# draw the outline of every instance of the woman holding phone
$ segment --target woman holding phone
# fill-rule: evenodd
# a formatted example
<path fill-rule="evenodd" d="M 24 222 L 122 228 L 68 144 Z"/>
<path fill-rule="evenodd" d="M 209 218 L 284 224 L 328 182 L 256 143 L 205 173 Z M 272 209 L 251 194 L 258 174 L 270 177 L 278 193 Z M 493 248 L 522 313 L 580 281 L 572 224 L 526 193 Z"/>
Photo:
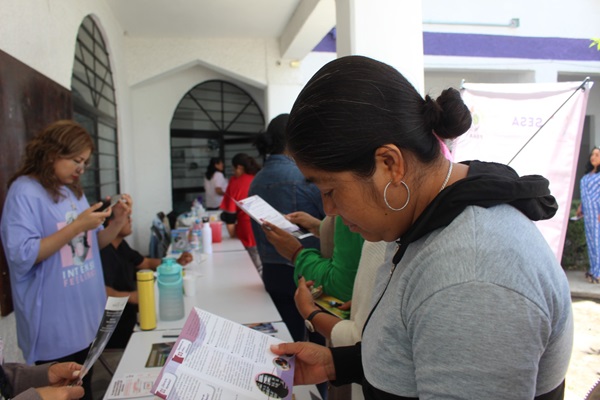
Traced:
<path fill-rule="evenodd" d="M 40 364 L 52 361 L 74 361 L 82 365 L 102 319 L 106 298 L 99 250 L 111 243 L 127 220 L 131 210 L 124 201 L 99 213 L 102 201 L 90 206 L 83 193 L 79 179 L 88 166 L 94 147 L 93 140 L 83 127 L 71 120 L 60 120 L 48 126 L 27 144 L 21 166 L 10 180 L 0 225 L 1 238 L 8 263 L 18 332 L 18 342 L 28 364 Z M 84 379 L 85 397 L 91 399 L 91 369 Z M 115 220 L 104 230 L 102 224 L 113 212 Z"/>

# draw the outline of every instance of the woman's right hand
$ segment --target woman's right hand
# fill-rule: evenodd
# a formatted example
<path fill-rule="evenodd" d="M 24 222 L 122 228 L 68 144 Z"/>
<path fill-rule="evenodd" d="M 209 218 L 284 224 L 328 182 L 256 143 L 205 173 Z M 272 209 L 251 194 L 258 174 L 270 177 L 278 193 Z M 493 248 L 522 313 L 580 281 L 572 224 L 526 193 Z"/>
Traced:
<path fill-rule="evenodd" d="M 82 233 L 84 231 L 91 230 L 96 228 L 100 225 L 104 223 L 105 219 L 109 218 L 112 211 L 110 207 L 103 211 L 96 211 L 102 206 L 102 202 L 98 202 L 86 210 L 79 214 L 74 223 L 77 223 L 81 229 Z"/>
<path fill-rule="evenodd" d="M 262 228 L 268 241 L 272 244 L 280 255 L 294 262 L 292 258 L 296 255 L 298 249 L 302 247 L 302 243 L 294 236 L 288 232 L 267 221 L 262 221 Z"/>

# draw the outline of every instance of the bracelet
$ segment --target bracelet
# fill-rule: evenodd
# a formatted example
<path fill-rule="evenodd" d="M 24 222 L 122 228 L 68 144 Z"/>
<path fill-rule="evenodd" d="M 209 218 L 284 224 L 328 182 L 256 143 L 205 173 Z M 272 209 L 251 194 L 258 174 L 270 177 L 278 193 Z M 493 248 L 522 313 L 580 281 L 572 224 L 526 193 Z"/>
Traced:
<path fill-rule="evenodd" d="M 294 264 L 295 260 L 295 259 L 299 252 L 303 250 L 304 248 L 304 246 L 299 246 L 294 252 L 291 257 L 291 260 Z"/>

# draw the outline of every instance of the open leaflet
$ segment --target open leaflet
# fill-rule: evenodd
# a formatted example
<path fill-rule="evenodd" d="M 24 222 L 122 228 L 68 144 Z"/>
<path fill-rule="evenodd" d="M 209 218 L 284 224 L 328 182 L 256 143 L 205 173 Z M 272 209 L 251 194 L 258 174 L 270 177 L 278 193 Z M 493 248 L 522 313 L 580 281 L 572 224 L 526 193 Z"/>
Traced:
<path fill-rule="evenodd" d="M 262 224 L 265 220 L 288 232 L 300 239 L 313 235 L 311 233 L 286 219 L 282 214 L 258 195 L 254 195 L 239 201 L 234 200 L 237 205 L 241 209 L 258 223 Z"/>
<path fill-rule="evenodd" d="M 109 296 L 108 295 L 104 313 L 97 332 L 96 336 L 91 345 L 85 360 L 78 380 L 81 381 L 102 353 L 114 331 L 118 323 L 129 298 L 129 296 L 123 297 L 113 297 Z"/>
<path fill-rule="evenodd" d="M 292 395 L 295 360 L 293 356 L 277 356 L 270 351 L 270 344 L 282 343 L 282 340 L 207 312 L 195 307 L 190 313 L 178 338 L 167 360 L 153 386 L 151 392 L 162 399 L 176 400 L 181 399 L 217 399 L 221 400 L 246 399 L 292 399 Z"/>

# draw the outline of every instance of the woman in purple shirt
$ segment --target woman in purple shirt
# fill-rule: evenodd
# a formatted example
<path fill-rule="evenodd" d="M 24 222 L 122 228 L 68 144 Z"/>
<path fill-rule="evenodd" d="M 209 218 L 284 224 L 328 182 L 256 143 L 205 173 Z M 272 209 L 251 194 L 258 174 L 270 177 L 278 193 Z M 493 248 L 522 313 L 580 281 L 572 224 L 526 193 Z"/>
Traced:
<path fill-rule="evenodd" d="M 111 215 L 111 209 L 99 212 L 101 201 L 90 207 L 80 183 L 81 176 L 88 167 L 94 147 L 93 140 L 83 127 L 73 121 L 63 120 L 51 124 L 28 143 L 21 166 L 9 181 L 9 189 L 4 206 L 0 228 L 2 242 L 9 267 L 11 286 L 17 324 L 18 342 L 28 364 L 40 364 L 52 361 L 73 361 L 83 364 L 91 343 L 94 339 L 103 314 L 106 298 L 99 250 L 109 244 L 127 221 L 131 209 L 122 201 L 112 208 L 116 220 L 106 229 L 102 229 L 102 222 Z M 91 399 L 91 370 L 83 380 L 86 397 Z"/>

